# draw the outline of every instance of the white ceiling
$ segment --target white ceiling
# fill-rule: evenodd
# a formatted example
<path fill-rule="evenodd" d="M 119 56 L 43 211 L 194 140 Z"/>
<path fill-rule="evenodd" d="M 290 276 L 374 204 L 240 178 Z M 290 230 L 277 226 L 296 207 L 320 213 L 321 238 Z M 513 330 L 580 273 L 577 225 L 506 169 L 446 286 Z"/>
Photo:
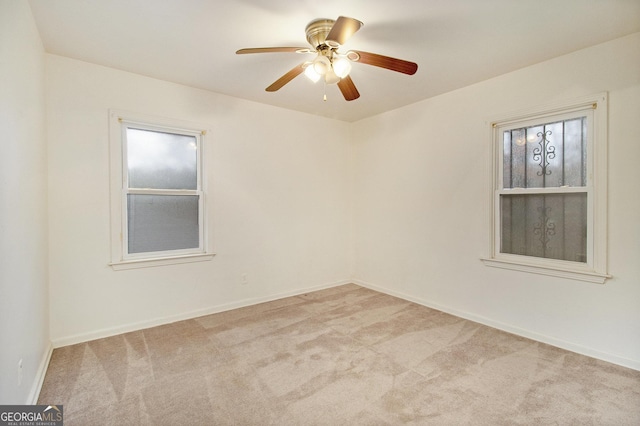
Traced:
<path fill-rule="evenodd" d="M 586 47 L 640 31 L 640 0 L 258 0 L 29 0 L 46 52 L 258 102 L 351 122 L 418 101 Z M 327 102 L 323 101 L 324 88 L 321 83 L 314 84 L 301 75 L 273 94 L 263 90 L 290 69 L 313 56 L 290 53 L 235 55 L 236 50 L 247 47 L 306 46 L 305 26 L 316 18 L 336 19 L 340 14 L 358 19 L 365 24 L 340 50 L 356 49 L 413 61 L 419 64 L 417 74 L 410 76 L 363 64 L 354 64 L 351 76 L 361 95 L 358 100 L 346 102 L 335 85 L 326 86 Z"/>

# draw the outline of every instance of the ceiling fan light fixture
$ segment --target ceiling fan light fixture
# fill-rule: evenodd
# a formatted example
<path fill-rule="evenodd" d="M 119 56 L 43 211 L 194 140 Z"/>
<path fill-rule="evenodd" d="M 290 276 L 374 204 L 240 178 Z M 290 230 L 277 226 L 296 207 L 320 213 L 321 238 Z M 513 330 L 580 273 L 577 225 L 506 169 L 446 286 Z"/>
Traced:
<path fill-rule="evenodd" d="M 341 79 L 333 70 L 334 69 L 329 68 L 329 69 L 325 75 L 325 83 L 328 84 L 334 84 L 338 83 Z"/>
<path fill-rule="evenodd" d="M 318 56 L 313 62 L 313 67 L 316 73 L 317 73 L 321 75 L 325 75 L 331 68 L 331 63 L 329 59 L 325 56 L 319 55 Z"/>
<path fill-rule="evenodd" d="M 310 79 L 313 83 L 315 83 L 320 80 L 322 76 L 316 72 L 314 67 L 312 63 L 310 63 L 305 69 L 304 73 L 306 77 Z"/>
<path fill-rule="evenodd" d="M 333 60 L 333 70 L 338 77 L 343 78 L 347 76 L 350 72 L 352 67 L 350 62 L 347 58 L 339 57 Z"/>

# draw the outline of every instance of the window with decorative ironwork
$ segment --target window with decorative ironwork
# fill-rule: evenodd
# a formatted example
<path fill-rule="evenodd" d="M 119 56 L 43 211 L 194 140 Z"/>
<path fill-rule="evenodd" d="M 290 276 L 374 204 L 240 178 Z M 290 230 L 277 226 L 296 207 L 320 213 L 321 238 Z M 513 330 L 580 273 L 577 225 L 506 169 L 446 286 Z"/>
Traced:
<path fill-rule="evenodd" d="M 484 260 L 491 265 L 599 282 L 606 280 L 606 217 L 606 95 L 562 107 L 555 107 L 546 113 L 542 111 L 492 123 L 492 135 L 494 151 L 493 219 L 492 256 Z"/>

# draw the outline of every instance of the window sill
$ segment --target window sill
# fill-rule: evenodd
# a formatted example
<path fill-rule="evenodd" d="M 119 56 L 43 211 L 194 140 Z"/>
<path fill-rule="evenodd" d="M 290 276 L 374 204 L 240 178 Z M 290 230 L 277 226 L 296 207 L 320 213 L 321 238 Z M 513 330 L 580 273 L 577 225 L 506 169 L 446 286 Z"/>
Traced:
<path fill-rule="evenodd" d="M 142 268 L 153 267 L 187 263 L 207 261 L 212 260 L 216 253 L 207 253 L 205 254 L 197 254 L 157 258 L 150 258 L 130 260 L 126 260 L 115 262 L 109 264 L 114 271 Z"/>
<path fill-rule="evenodd" d="M 490 258 L 481 258 L 482 262 L 487 266 L 537 274 L 557 277 L 594 283 L 603 284 L 611 275 L 604 274 L 589 270 L 583 270 L 563 268 L 537 264 L 531 264 L 509 260 Z"/>

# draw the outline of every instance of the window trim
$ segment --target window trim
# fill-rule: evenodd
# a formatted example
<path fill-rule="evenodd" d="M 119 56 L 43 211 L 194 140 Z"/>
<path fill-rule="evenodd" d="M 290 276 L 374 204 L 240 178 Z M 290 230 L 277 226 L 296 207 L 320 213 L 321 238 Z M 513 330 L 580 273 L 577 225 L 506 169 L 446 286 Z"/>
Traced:
<path fill-rule="evenodd" d="M 602 284 L 610 277 L 607 272 L 607 194 L 608 94 L 604 92 L 569 101 L 562 101 L 547 105 L 524 110 L 488 121 L 490 132 L 490 175 L 489 236 L 489 246 L 488 255 L 482 258 L 483 263 L 488 266 Z M 538 123 L 550 117 L 587 110 L 592 110 L 591 130 L 592 137 L 587 146 L 587 180 L 586 187 L 578 187 L 588 194 L 587 221 L 587 263 L 583 263 L 510 254 L 500 252 L 500 206 L 500 194 L 504 193 L 501 180 L 502 150 L 499 128 L 513 124 L 533 121 Z M 577 187 L 568 189 L 556 188 L 547 191 L 554 193 L 576 192 Z M 519 190 L 510 190 L 509 194 L 516 194 Z"/>
<path fill-rule="evenodd" d="M 199 124 L 116 110 L 111 109 L 109 113 L 110 165 L 110 185 L 111 259 L 110 266 L 115 270 L 119 270 L 176 264 L 211 260 L 215 254 L 211 250 L 211 240 L 210 229 L 207 223 L 206 171 L 205 162 L 205 136 L 208 132 L 207 126 Z M 197 190 L 171 190 L 129 189 L 125 150 L 125 134 L 127 126 L 156 131 L 177 133 L 196 136 L 198 147 L 197 165 L 198 185 Z M 126 246 L 127 242 L 127 205 L 126 196 L 132 193 L 182 195 L 199 195 L 199 229 L 200 241 L 198 249 L 187 249 L 160 251 L 155 254 L 145 253 L 128 254 Z"/>

